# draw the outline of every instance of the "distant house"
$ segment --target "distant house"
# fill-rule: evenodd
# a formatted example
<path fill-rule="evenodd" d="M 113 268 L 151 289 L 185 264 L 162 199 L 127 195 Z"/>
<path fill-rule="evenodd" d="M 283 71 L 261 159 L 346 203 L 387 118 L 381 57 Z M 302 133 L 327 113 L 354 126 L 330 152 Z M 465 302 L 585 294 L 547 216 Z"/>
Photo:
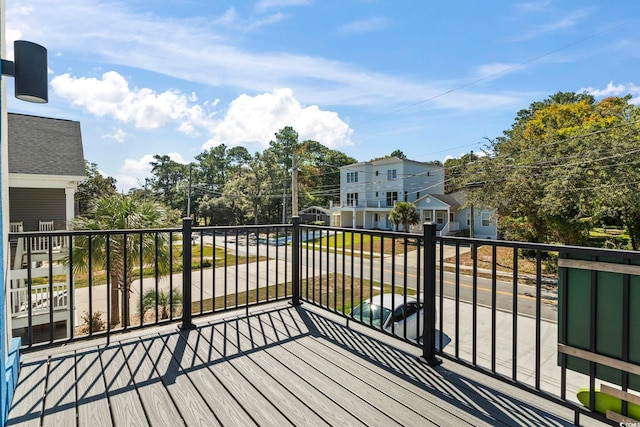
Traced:
<path fill-rule="evenodd" d="M 461 233 L 469 237 L 471 225 L 471 216 L 473 211 L 474 222 L 473 238 L 482 238 L 497 239 L 497 222 L 495 216 L 496 214 L 494 209 L 489 209 L 476 207 L 466 206 L 466 195 L 464 191 L 448 194 L 428 194 L 415 201 L 416 208 L 420 214 L 421 223 L 428 222 L 435 222 L 439 235 L 455 235 Z M 419 226 L 413 228 L 412 231 L 419 231 Z"/>
<path fill-rule="evenodd" d="M 76 212 L 74 198 L 78 183 L 86 178 L 80 123 L 75 121 L 41 117 L 21 114 L 9 113 L 8 120 L 9 211 L 11 231 L 18 231 L 18 226 L 24 231 L 33 231 L 51 229 L 67 229 L 67 225 L 74 217 Z"/>
<path fill-rule="evenodd" d="M 465 193 L 444 194 L 444 168 L 439 165 L 394 157 L 389 157 L 366 162 L 362 162 L 341 167 L 340 202 L 331 204 L 331 225 L 352 228 L 393 230 L 395 226 L 388 218 L 397 201 L 413 202 L 420 215 L 420 222 L 435 222 L 439 235 L 450 235 L 470 230 L 472 206 L 466 206 Z M 474 237 L 483 238 L 497 238 L 497 229 L 494 210 L 477 208 L 473 210 L 474 222 Z M 410 230 L 416 232 L 421 228 L 417 226 Z"/>
<path fill-rule="evenodd" d="M 311 206 L 300 211 L 299 215 L 303 223 L 315 223 L 322 222 L 325 224 L 329 224 L 330 214 L 330 210 L 324 207 L 318 206 Z"/>
<path fill-rule="evenodd" d="M 74 198 L 78 183 L 85 179 L 85 163 L 79 122 L 73 121 L 9 113 L 7 120 L 9 210 L 10 232 L 66 230 L 76 212 Z M 32 326 L 51 323 L 52 317 L 55 324 L 66 324 L 66 336 L 70 336 L 72 309 L 69 299 L 69 280 L 59 281 L 68 274 L 61 261 L 69 248 L 67 239 L 59 236 L 30 238 L 15 237 L 10 244 L 12 261 L 9 279 L 11 325 L 13 336 L 23 336 L 30 321 Z M 28 287 L 28 261 L 38 266 L 47 264 L 46 268 L 31 269 L 31 278 L 52 276 L 52 284 L 32 284 Z M 53 295 L 49 288 L 53 286 Z"/>

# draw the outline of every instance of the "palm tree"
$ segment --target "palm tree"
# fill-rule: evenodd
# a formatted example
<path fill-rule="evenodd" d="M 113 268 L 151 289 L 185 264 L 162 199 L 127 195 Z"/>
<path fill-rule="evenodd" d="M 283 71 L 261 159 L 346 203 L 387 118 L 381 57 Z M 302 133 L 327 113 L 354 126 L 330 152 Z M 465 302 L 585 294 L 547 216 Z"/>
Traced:
<path fill-rule="evenodd" d="M 133 271 L 134 264 L 141 268 L 152 263 L 160 274 L 167 272 L 172 261 L 170 254 L 170 238 L 168 233 L 151 233 L 112 231 L 123 230 L 159 228 L 168 225 L 168 212 L 165 207 L 155 202 L 117 194 L 100 197 L 90 206 L 86 217 L 76 217 L 72 223 L 72 230 L 113 230 L 108 233 L 98 233 L 85 236 L 75 236 L 71 252 L 74 273 L 85 273 L 90 270 L 92 274 L 100 271 L 108 270 L 111 302 L 110 313 L 110 324 L 117 325 L 120 321 L 120 294 L 123 295 L 123 312 L 129 301 L 130 286 L 134 278 Z M 125 327 L 130 319 L 124 319 Z M 141 258 L 143 265 L 139 266 Z"/>
<path fill-rule="evenodd" d="M 397 202 L 389 216 L 389 219 L 397 228 L 401 223 L 403 227 L 403 231 L 408 232 L 410 228 L 410 226 L 419 223 L 420 219 L 419 214 L 416 209 L 415 205 L 409 202 Z"/>
<path fill-rule="evenodd" d="M 163 320 L 169 318 L 171 309 L 171 313 L 175 314 L 177 310 L 182 304 L 182 295 L 179 291 L 174 289 L 170 294 L 168 291 L 161 290 L 149 289 L 143 293 L 141 308 L 141 318 L 149 310 L 159 309 L 160 317 Z"/>

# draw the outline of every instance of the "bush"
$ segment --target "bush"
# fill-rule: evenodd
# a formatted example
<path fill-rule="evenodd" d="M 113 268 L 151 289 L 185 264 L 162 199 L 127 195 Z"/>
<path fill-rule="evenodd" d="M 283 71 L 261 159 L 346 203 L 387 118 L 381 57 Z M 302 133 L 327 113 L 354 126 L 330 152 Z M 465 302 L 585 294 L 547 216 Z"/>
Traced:
<path fill-rule="evenodd" d="M 91 315 L 85 310 L 81 316 L 82 324 L 79 328 L 80 333 L 85 334 L 93 333 L 107 329 L 106 328 L 106 322 L 102 321 L 102 316 L 103 312 L 99 311 L 94 311 Z"/>

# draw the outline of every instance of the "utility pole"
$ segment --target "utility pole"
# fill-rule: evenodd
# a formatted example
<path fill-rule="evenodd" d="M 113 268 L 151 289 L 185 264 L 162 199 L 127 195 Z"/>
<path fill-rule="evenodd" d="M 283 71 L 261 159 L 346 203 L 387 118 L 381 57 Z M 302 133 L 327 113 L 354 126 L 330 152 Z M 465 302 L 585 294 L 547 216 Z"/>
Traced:
<path fill-rule="evenodd" d="M 294 149 L 292 155 L 292 217 L 298 217 L 298 158 L 297 151 L 298 150 Z"/>

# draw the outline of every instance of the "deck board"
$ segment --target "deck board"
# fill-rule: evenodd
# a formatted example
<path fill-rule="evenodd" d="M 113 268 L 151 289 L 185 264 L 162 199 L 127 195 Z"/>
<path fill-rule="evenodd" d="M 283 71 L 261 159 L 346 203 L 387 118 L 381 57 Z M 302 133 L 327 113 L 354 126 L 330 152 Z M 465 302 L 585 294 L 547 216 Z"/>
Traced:
<path fill-rule="evenodd" d="M 102 372 L 102 368 L 98 349 L 90 349 L 86 351 L 77 352 L 75 356 L 76 364 L 77 398 L 78 424 L 81 426 L 112 425 L 112 421 L 107 398 L 106 397 L 106 388 Z"/>
<path fill-rule="evenodd" d="M 470 401 L 462 402 L 458 399 L 448 402 L 442 399 L 441 390 L 434 390 L 433 384 L 438 378 L 431 369 L 421 364 L 416 363 L 415 356 L 389 347 L 374 339 L 353 332 L 338 324 L 333 324 L 331 337 L 345 336 L 351 347 L 346 347 L 343 342 L 329 341 L 325 335 L 319 334 L 317 339 L 307 341 L 298 344 L 305 346 L 310 353 L 320 360 L 331 360 L 338 359 L 342 361 L 340 368 L 348 375 L 353 373 L 366 380 L 365 389 L 383 390 L 396 398 L 402 406 L 395 406 L 397 410 L 396 417 L 407 417 L 416 408 L 421 417 L 426 417 L 440 425 L 454 424 L 493 425 L 495 421 L 487 414 L 479 411 L 480 418 L 470 423 L 464 417 L 465 410 L 480 410 Z M 284 319 L 290 326 L 292 322 L 298 323 L 303 320 L 297 317 L 297 312 L 290 311 Z M 431 405 L 437 405 L 442 410 L 437 413 L 425 413 Z M 386 410 L 390 410 L 394 405 L 390 404 Z M 438 391 L 438 395 L 434 397 L 434 391 Z M 419 422 L 419 418 L 413 421 Z"/>
<path fill-rule="evenodd" d="M 275 348 L 267 348 L 262 351 L 247 355 L 253 362 L 265 369 L 278 381 L 289 389 L 293 394 L 297 396 L 313 411 L 318 414 L 330 425 L 341 425 L 350 426 L 365 425 L 362 421 L 348 411 L 347 405 L 336 399 L 335 393 L 323 392 L 316 384 L 309 381 L 304 374 L 293 369 Z M 270 344 L 266 339 L 266 334 L 255 333 L 251 335 L 257 338 L 259 342 L 250 344 L 253 348 L 253 344 L 264 346 Z M 240 322 L 240 332 L 244 333 L 243 329 L 248 329 Z M 245 339 L 250 340 L 251 334 L 246 334 Z M 262 332 L 267 328 L 261 328 Z"/>
<path fill-rule="evenodd" d="M 251 407 L 252 416 L 258 424 L 283 426 L 288 425 L 294 425 L 288 417 L 282 413 L 282 409 L 274 405 L 265 395 L 270 391 L 257 388 L 249 379 L 250 373 L 239 368 L 233 361 L 242 356 L 227 338 L 233 332 L 226 322 L 219 329 L 213 327 L 205 328 L 202 335 L 215 351 L 218 355 L 224 358 L 224 362 L 212 364 L 212 369 L 222 377 L 226 385 L 243 407 Z M 203 348 L 202 344 L 199 349 Z"/>
<path fill-rule="evenodd" d="M 143 344 L 139 339 L 131 342 L 123 343 L 122 348 L 124 357 L 129 369 L 132 374 L 132 378 L 138 389 L 141 402 L 146 409 L 146 413 L 150 424 L 156 426 L 165 426 L 169 427 L 174 426 L 185 425 L 183 418 L 174 416 L 177 409 L 155 368 L 148 356 Z"/>
<path fill-rule="evenodd" d="M 404 405 L 395 399 L 393 391 L 388 389 L 387 384 L 380 384 L 376 387 L 371 385 L 370 378 L 376 374 L 369 369 L 364 369 L 342 357 L 327 358 L 316 353 L 320 347 L 314 348 L 313 343 L 317 339 L 308 334 L 305 339 L 299 340 L 280 346 L 275 350 L 280 351 L 282 360 L 286 360 L 288 365 L 296 371 L 303 372 L 315 371 L 311 378 L 315 379 L 324 376 L 325 382 L 333 389 L 332 393 L 336 395 L 336 385 L 340 386 L 336 400 L 348 402 L 348 406 L 359 408 L 359 417 L 367 424 L 369 419 L 389 425 L 437 425 L 430 421 L 428 417 L 423 416 L 409 406 Z M 280 320 L 276 317 L 268 322 L 277 325 Z M 408 394 L 414 390 L 403 389 L 401 393 Z M 240 321 L 247 326 L 247 321 Z M 268 337 L 267 328 L 264 329 Z M 281 335 L 286 334 L 281 331 Z"/>
<path fill-rule="evenodd" d="M 179 363 L 180 355 L 184 348 L 176 333 L 160 335 L 151 339 L 143 340 L 147 353 L 151 356 L 151 360 L 158 372 L 164 385 L 170 394 L 186 425 L 209 425 L 214 426 L 220 424 L 202 396 L 181 367 Z M 184 422 L 180 419 L 179 423 Z"/>
<path fill-rule="evenodd" d="M 100 357 L 103 368 L 103 373 L 106 386 L 106 392 L 110 407 L 114 425 L 148 425 L 147 418 L 137 392 L 132 378 L 119 345 L 114 345 L 100 351 Z"/>
<path fill-rule="evenodd" d="M 196 361 L 192 367 L 187 367 L 189 376 L 196 386 L 205 396 L 209 396 L 208 402 L 222 425 L 254 425 L 256 421 L 250 414 L 251 409 L 237 400 L 228 384 L 222 380 L 221 371 L 217 366 L 224 363 L 224 359 L 218 355 L 214 357 L 215 349 L 203 338 L 201 329 L 198 333 L 191 332 L 187 334 L 183 333 L 189 345 L 185 349 L 183 357 L 185 364 L 188 359 Z"/>
<path fill-rule="evenodd" d="M 64 426 L 75 425 L 76 421 L 76 399 L 75 376 L 75 360 L 74 353 L 69 353 L 52 358 L 49 363 L 49 368 L 47 378 L 47 387 L 42 425 L 55 427 Z"/>
<path fill-rule="evenodd" d="M 247 317 L 246 312 L 226 313 L 199 319 L 196 330 L 180 331 L 175 324 L 111 337 L 111 341 L 99 340 L 71 343 L 66 346 L 25 354 L 7 425 L 75 425 L 95 427 L 118 425 L 172 426 L 177 425 L 270 425 L 347 426 L 370 425 L 439 425 L 571 426 L 574 412 L 550 401 L 450 361 L 434 369 L 417 361 L 420 349 L 357 325 L 347 326 L 344 319 L 315 307 L 294 307 L 277 303 L 252 309 Z M 582 425 L 606 425 L 588 417 L 581 417 Z"/>
<path fill-rule="evenodd" d="M 41 359 L 29 361 L 22 364 L 20 369 L 18 383 L 13 398 L 11 411 L 12 417 L 8 420 L 7 425 L 18 425 L 27 427 L 36 426 L 40 426 L 44 401 L 44 396 L 46 384 L 48 364 L 48 358 L 45 357 Z"/>

